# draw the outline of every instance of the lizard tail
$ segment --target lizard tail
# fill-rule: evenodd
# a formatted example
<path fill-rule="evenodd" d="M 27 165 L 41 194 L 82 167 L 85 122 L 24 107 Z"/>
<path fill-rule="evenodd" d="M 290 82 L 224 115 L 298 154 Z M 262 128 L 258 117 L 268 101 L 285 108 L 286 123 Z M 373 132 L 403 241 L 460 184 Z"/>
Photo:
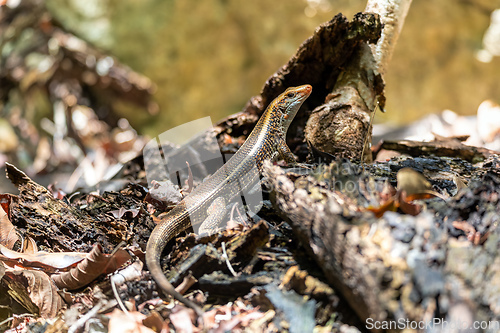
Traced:
<path fill-rule="evenodd" d="M 165 295 L 170 295 L 188 307 L 194 310 L 202 327 L 204 327 L 203 318 L 203 310 L 195 303 L 187 299 L 177 291 L 175 289 L 165 276 L 161 268 L 160 260 L 160 256 L 166 244 L 161 237 L 156 237 L 155 236 L 156 227 L 148 242 L 146 250 L 146 263 L 149 270 L 154 279 Z M 158 238 L 158 240 L 154 240 Z"/>

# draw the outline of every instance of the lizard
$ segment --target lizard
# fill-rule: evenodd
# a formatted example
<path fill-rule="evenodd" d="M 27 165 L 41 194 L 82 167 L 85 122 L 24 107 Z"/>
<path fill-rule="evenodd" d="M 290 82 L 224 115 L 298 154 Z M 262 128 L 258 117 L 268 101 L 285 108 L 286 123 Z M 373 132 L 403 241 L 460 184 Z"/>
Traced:
<path fill-rule="evenodd" d="M 241 194 L 241 189 L 250 186 L 256 182 L 265 160 L 276 161 L 280 155 L 287 163 L 296 164 L 294 156 L 285 141 L 288 128 L 302 104 L 311 94 L 312 88 L 309 84 L 289 88 L 271 102 L 240 149 L 217 171 L 198 186 L 175 207 L 161 218 L 149 237 L 146 248 L 146 264 L 152 276 L 164 293 L 173 297 L 187 306 L 193 309 L 202 321 L 203 312 L 200 307 L 177 292 L 161 270 L 160 257 L 162 252 L 168 242 L 197 221 L 211 219 L 209 211 L 214 211 L 213 207 L 225 207 L 223 202 L 228 201 Z M 204 230 L 210 230 L 215 223 L 206 221 L 210 224 Z M 216 212 L 221 217 L 221 212 Z M 257 169 L 257 173 L 251 171 Z M 234 186 L 235 182 L 239 185 Z"/>

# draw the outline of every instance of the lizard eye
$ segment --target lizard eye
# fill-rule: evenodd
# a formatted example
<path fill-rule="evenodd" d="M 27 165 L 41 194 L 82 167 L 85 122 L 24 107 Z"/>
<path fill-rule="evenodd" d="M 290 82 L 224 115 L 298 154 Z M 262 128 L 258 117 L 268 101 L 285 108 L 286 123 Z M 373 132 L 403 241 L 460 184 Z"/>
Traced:
<path fill-rule="evenodd" d="M 289 92 L 286 96 L 289 98 L 295 97 L 294 96 L 295 94 L 293 92 Z"/>

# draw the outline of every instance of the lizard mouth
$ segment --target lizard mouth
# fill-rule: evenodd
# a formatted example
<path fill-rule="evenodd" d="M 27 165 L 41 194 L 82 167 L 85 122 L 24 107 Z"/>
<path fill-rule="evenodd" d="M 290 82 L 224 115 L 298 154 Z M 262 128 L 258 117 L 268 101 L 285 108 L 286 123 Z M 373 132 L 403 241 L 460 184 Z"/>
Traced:
<path fill-rule="evenodd" d="M 304 97 L 308 97 L 311 94 L 312 90 L 312 86 L 307 84 L 308 85 L 304 85 L 297 88 L 298 92 Z"/>

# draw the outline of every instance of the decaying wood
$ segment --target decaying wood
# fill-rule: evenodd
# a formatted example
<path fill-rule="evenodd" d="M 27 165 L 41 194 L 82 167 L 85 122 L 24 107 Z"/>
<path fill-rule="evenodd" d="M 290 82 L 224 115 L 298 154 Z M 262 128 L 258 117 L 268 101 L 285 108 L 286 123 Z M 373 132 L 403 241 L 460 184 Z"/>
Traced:
<path fill-rule="evenodd" d="M 368 3 L 365 10 L 379 15 L 384 26 L 381 34 L 381 38 L 376 41 L 366 41 L 372 44 L 360 43 L 344 66 L 331 93 L 327 98 L 326 103 L 316 108 L 308 120 L 305 129 L 305 138 L 313 146 L 320 151 L 342 157 L 357 159 L 363 158 L 367 162 L 371 162 L 371 155 L 362 153 L 369 151 L 371 139 L 371 123 L 370 119 L 378 105 L 382 111 L 385 103 L 383 75 L 387 67 L 410 4 L 412 0 L 404 0 L 400 1 L 373 1 Z"/>
<path fill-rule="evenodd" d="M 411 156 L 424 156 L 431 155 L 453 157 L 460 158 L 470 162 L 477 162 L 482 161 L 491 156 L 500 153 L 486 148 L 466 145 L 455 139 L 450 139 L 448 140 L 443 140 L 427 142 L 406 140 L 392 141 L 384 140 L 380 146 L 381 149 L 391 150 L 410 155 Z"/>
<path fill-rule="evenodd" d="M 380 306 L 378 298 L 379 290 L 379 278 L 366 271 L 366 261 L 357 251 L 359 232 L 356 227 L 355 233 L 347 233 L 351 226 L 345 218 L 339 214 L 341 208 L 333 196 L 326 199 L 326 204 L 314 201 L 304 189 L 296 189 L 294 184 L 279 167 L 273 167 L 268 164 L 265 168 L 264 177 L 269 182 L 275 193 L 277 206 L 282 212 L 284 217 L 290 221 L 294 230 L 309 252 L 326 274 L 329 281 L 348 301 L 351 306 L 361 318 L 372 318 L 380 320 L 386 317 L 385 312 Z"/>
<path fill-rule="evenodd" d="M 238 261 L 238 267 L 245 267 L 254 258 L 258 248 L 262 247 L 269 240 L 269 229 L 266 224 L 262 221 L 251 228 L 240 234 L 232 232 L 217 239 L 214 246 L 212 243 L 195 245 L 197 242 L 193 236 L 189 236 L 181 245 L 181 248 L 173 252 L 171 256 L 173 262 L 179 262 L 182 264 L 170 273 L 169 278 L 175 284 L 179 283 L 186 276 L 190 274 L 199 279 L 203 274 L 209 274 L 215 271 L 221 271 L 225 274 L 229 274 L 229 270 L 223 257 L 222 249 L 220 247 L 222 242 L 227 242 L 226 249 L 227 258 L 230 263 L 236 257 Z M 191 251 L 187 254 L 184 250 L 186 246 L 192 247 Z"/>
<path fill-rule="evenodd" d="M 57 199 L 44 187 L 34 182 L 25 174 L 10 164 L 6 163 L 7 176 L 18 188 L 21 194 L 10 204 L 11 220 L 21 234 L 28 235 L 34 239 L 40 248 L 55 251 L 70 251 L 89 252 L 94 244 L 99 243 L 109 251 L 113 249 L 115 245 L 126 238 L 127 226 L 118 220 L 109 225 L 99 225 L 99 221 L 92 218 L 82 210 L 74 208 L 62 200 Z"/>
<path fill-rule="evenodd" d="M 383 93 L 384 85 L 382 77 L 377 70 L 377 63 L 367 42 L 358 45 L 350 58 L 344 66 L 331 92 L 326 99 L 326 103 L 314 109 L 305 127 L 305 137 L 308 142 L 317 149 L 323 152 L 347 158 L 360 159 L 364 150 L 368 151 L 371 134 L 370 118 L 378 103 L 383 110 L 385 99 Z M 368 154 L 364 154 L 365 161 L 370 162 L 372 157 Z"/>
<path fill-rule="evenodd" d="M 368 13 L 357 13 L 350 22 L 341 14 L 337 14 L 332 20 L 318 27 L 313 36 L 306 40 L 287 63 L 267 80 L 260 95 L 251 99 L 245 108 L 246 112 L 261 114 L 270 102 L 288 87 L 304 84 L 309 84 L 313 86 L 313 92 L 305 103 L 309 108 L 322 103 L 328 93 L 332 90 L 343 67 L 355 50 L 357 46 L 366 42 L 374 42 L 379 38 L 382 28 L 378 16 Z"/>
<path fill-rule="evenodd" d="M 365 323 L 369 320 L 407 320 L 417 322 L 439 319 L 472 324 L 473 320 L 499 321 L 500 317 L 500 273 L 499 264 L 500 235 L 498 228 L 500 209 L 498 205 L 500 186 L 499 159 L 494 156 L 483 163 L 482 168 L 474 169 L 468 187 L 446 201 L 435 199 L 427 203 L 427 210 L 414 217 L 388 212 L 380 219 L 366 213 L 362 203 L 365 199 L 358 192 L 362 186 L 363 173 L 347 175 L 318 172 L 292 180 L 282 168 L 269 164 L 265 165 L 265 179 L 272 190 L 275 206 L 290 223 L 295 233 L 311 256 L 320 266 L 331 285 L 342 294 L 352 308 Z M 340 191 L 328 181 L 336 183 L 351 178 L 352 191 Z M 420 166 L 436 174 L 442 173 L 447 170 L 452 174 L 450 161 L 441 160 L 447 166 L 433 171 L 433 164 Z M 380 175 L 381 169 L 373 168 L 372 173 Z M 357 201 L 357 209 L 352 207 L 353 200 Z M 464 221 L 460 225 L 452 221 Z M 463 228 L 464 222 L 469 228 Z M 471 236 L 470 230 L 476 231 Z"/>
<path fill-rule="evenodd" d="M 327 96 L 334 88 L 342 71 L 359 46 L 367 42 L 374 42 L 379 38 L 382 28 L 379 19 L 376 15 L 368 13 L 358 13 L 350 23 L 341 13 L 337 15 L 330 21 L 320 26 L 313 35 L 302 44 L 286 65 L 285 65 L 268 79 L 263 88 L 260 95 L 251 98 L 244 108 L 240 116 L 249 117 L 246 115 L 260 115 L 264 111 L 268 104 L 288 87 L 304 84 L 312 84 L 313 92 L 303 105 L 302 110 L 296 117 L 289 130 L 289 137 L 295 139 L 287 142 L 293 152 L 303 158 L 309 153 L 303 138 L 303 131 L 304 125 L 309 115 L 309 111 L 324 103 Z M 243 121 L 241 126 L 231 126 L 231 135 L 235 136 L 248 133 L 251 128 L 247 121 Z M 234 116 L 230 116 L 218 123 L 216 133 L 226 132 L 225 128 Z M 250 120 L 256 122 L 258 118 L 254 117 Z M 366 136 L 360 135 L 361 141 Z"/>

